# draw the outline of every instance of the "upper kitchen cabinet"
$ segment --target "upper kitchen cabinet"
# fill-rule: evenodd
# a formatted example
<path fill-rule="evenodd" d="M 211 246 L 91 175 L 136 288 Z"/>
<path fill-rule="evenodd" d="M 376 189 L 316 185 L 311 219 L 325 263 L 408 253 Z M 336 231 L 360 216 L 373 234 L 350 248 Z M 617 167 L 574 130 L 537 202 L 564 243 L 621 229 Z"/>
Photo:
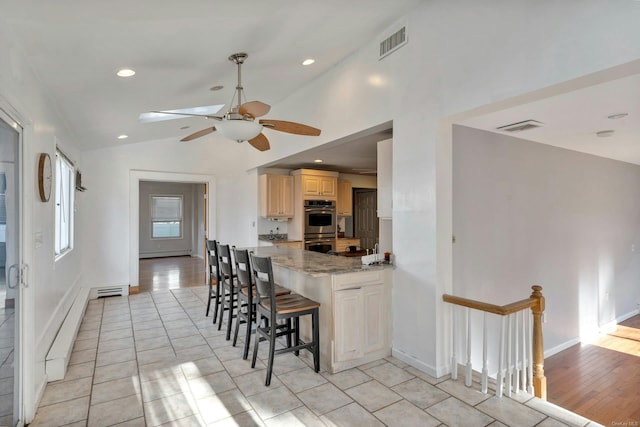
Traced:
<path fill-rule="evenodd" d="M 345 180 L 338 180 L 337 216 L 352 216 L 352 185 L 351 181 Z"/>
<path fill-rule="evenodd" d="M 296 183 L 300 182 L 300 188 L 303 199 L 308 199 L 337 200 L 337 178 L 338 172 L 321 171 L 306 169 L 300 169 L 291 173 L 294 175 L 299 176 L 299 181 L 296 179 Z"/>
<path fill-rule="evenodd" d="M 379 141 L 377 144 L 377 177 L 378 217 L 382 219 L 392 219 L 392 139 L 387 140 Z"/>
<path fill-rule="evenodd" d="M 293 189 L 293 177 L 288 175 L 265 174 L 259 176 L 260 194 L 260 216 L 268 218 L 291 218 L 294 216 Z"/>

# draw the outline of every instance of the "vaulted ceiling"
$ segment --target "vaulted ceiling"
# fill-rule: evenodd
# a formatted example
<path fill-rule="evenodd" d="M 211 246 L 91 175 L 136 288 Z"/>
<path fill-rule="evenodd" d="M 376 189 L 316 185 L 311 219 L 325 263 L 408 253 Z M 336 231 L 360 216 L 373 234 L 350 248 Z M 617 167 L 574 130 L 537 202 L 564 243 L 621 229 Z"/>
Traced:
<path fill-rule="evenodd" d="M 143 124 L 137 121 L 141 112 L 230 103 L 236 83 L 236 66 L 227 59 L 231 53 L 247 52 L 249 57 L 243 69 L 243 83 L 248 100 L 256 99 L 274 105 L 333 66 L 365 43 L 378 36 L 397 20 L 419 4 L 421 0 L 271 0 L 249 0 L 230 2 L 207 0 L 168 1 L 148 0 L 67 0 L 51 1 L 2 1 L 0 21 L 14 37 L 79 143 L 86 149 L 167 138 L 180 138 L 208 125 L 201 119 L 188 118 L 164 122 Z M 116 76 L 116 71 L 124 67 L 135 69 L 137 75 L 124 79 Z M 313 58 L 317 61 L 308 67 L 300 65 L 305 58 Z M 295 120 L 295 112 L 291 111 L 284 119 Z M 121 134 L 130 135 L 125 141 L 116 139 Z M 224 85 L 222 90 L 210 91 L 215 85 Z"/>

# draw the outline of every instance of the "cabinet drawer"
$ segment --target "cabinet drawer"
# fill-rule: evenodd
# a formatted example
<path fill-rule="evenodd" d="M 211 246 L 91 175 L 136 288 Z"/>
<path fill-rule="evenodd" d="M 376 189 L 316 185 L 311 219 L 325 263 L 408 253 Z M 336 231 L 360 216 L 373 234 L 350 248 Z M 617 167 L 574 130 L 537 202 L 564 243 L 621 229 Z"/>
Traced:
<path fill-rule="evenodd" d="M 377 271 L 372 271 L 342 274 L 334 276 L 334 281 L 333 285 L 335 290 L 355 288 L 383 283 L 384 279 L 384 270 L 375 270 Z"/>

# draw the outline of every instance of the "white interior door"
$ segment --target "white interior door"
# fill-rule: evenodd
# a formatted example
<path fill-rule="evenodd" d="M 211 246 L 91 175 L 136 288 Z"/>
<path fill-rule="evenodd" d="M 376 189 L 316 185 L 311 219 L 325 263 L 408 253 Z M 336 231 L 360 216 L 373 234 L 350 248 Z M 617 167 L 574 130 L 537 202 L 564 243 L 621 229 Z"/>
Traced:
<path fill-rule="evenodd" d="M 19 350 L 20 346 L 19 319 L 21 279 L 22 269 L 20 243 L 21 238 L 20 209 L 21 198 L 20 189 L 20 154 L 21 128 L 0 109 L 0 425 L 13 426 L 22 425 L 21 383 Z"/>

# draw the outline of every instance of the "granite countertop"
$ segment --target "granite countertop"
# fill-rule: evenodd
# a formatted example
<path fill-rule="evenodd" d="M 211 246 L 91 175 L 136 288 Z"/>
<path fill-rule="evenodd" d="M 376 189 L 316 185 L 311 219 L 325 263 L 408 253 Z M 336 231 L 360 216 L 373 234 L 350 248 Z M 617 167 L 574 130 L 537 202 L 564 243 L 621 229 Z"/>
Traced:
<path fill-rule="evenodd" d="M 362 265 L 360 257 L 353 258 L 329 255 L 316 252 L 284 247 L 271 246 L 263 247 L 246 248 L 258 256 L 270 256 L 272 260 L 273 265 L 305 273 L 315 277 L 330 275 L 377 270 L 393 267 L 389 264 L 369 265 Z"/>

